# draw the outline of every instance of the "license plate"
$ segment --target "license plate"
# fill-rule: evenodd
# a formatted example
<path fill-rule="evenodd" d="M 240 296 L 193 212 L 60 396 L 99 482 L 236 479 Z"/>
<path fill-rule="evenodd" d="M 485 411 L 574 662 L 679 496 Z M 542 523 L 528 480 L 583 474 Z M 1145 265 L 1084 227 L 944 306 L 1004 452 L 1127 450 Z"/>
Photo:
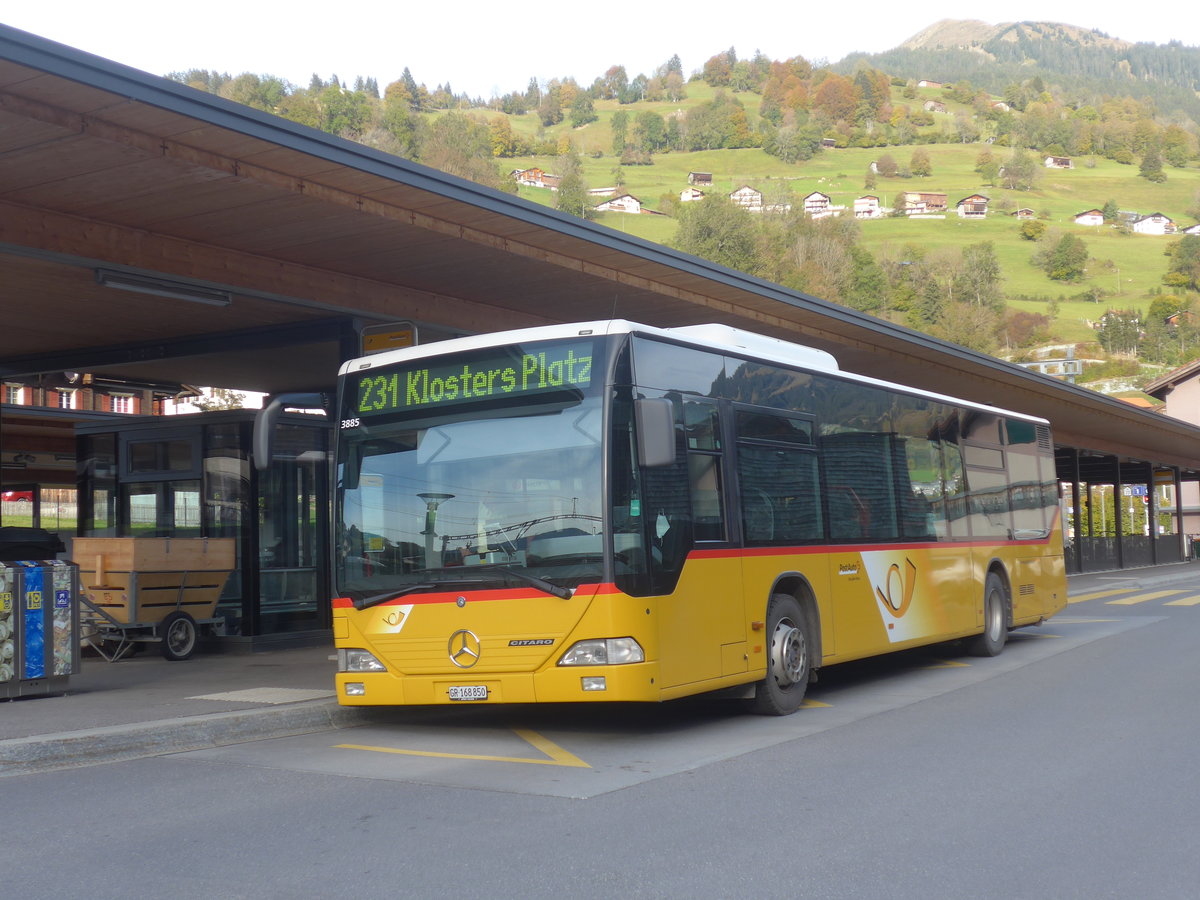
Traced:
<path fill-rule="evenodd" d="M 449 699 L 455 701 L 471 701 L 486 700 L 488 696 L 488 689 L 486 685 L 462 685 L 462 686 L 449 686 Z"/>

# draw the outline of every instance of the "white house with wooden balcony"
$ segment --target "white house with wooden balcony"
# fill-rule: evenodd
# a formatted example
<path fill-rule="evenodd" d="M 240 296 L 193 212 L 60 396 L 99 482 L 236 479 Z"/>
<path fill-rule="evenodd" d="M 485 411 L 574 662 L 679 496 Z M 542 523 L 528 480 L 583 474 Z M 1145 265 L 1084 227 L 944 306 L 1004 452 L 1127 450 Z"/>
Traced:
<path fill-rule="evenodd" d="M 639 214 L 643 211 L 641 201 L 632 195 L 626 193 L 608 200 L 594 207 L 595 211 L 618 212 L 632 214 Z"/>
<path fill-rule="evenodd" d="M 883 213 L 879 197 L 872 195 L 866 195 L 855 199 L 853 208 L 855 219 L 874 219 L 883 217 Z"/>
<path fill-rule="evenodd" d="M 975 194 L 958 201 L 956 205 L 957 213 L 960 218 L 982 218 L 986 217 L 990 200 L 986 196 Z"/>
<path fill-rule="evenodd" d="M 1131 223 L 1131 228 L 1135 233 L 1153 235 L 1175 234 L 1176 229 L 1174 223 L 1171 219 L 1163 214 L 1157 212 L 1136 219 Z"/>
<path fill-rule="evenodd" d="M 521 170 L 513 170 L 512 175 L 516 182 L 521 185 L 533 187 L 549 187 L 552 185 L 547 183 L 548 178 L 553 181 L 553 186 L 557 187 L 558 178 L 545 172 L 544 170 L 538 167 L 530 167 L 532 168 Z"/>
<path fill-rule="evenodd" d="M 943 218 L 948 206 L 948 194 L 937 192 L 927 192 L 910 191 L 902 192 L 897 196 L 896 205 L 907 217 L 934 217 Z"/>
<path fill-rule="evenodd" d="M 753 211 L 761 211 L 763 206 L 763 197 L 762 192 L 748 185 L 743 185 L 730 193 L 729 197 L 734 204 Z"/>
<path fill-rule="evenodd" d="M 821 192 L 814 191 L 803 199 L 803 206 L 805 214 L 811 218 L 822 218 L 837 214 L 837 208 L 832 205 L 831 197 Z"/>

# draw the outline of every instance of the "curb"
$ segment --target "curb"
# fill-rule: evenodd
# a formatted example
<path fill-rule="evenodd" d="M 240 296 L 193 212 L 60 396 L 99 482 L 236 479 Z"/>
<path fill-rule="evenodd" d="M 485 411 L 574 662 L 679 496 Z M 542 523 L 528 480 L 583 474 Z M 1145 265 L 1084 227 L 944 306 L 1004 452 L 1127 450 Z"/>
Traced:
<path fill-rule="evenodd" d="M 281 708 L 261 708 L 82 730 L 0 741 L 0 778 L 215 747 L 243 742 L 327 731 L 364 724 L 364 718 L 357 709 L 341 707 L 333 700 L 317 700 Z"/>
<path fill-rule="evenodd" d="M 1095 580 L 1097 584 L 1107 586 L 1118 584 L 1139 590 L 1195 578 L 1200 569 L 1195 567 L 1182 568 L 1172 571 L 1161 571 L 1167 566 L 1135 568 L 1096 573 L 1090 573 L 1068 576 L 1068 592 L 1070 593 L 1073 579 L 1084 580 Z"/>

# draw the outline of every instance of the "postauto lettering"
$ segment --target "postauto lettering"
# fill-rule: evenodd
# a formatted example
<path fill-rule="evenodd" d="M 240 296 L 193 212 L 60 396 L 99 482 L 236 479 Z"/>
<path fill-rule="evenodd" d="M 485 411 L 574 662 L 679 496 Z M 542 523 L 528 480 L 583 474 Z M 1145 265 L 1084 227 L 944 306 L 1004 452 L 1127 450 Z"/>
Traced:
<path fill-rule="evenodd" d="M 446 366 L 430 365 L 418 368 L 393 370 L 361 377 L 358 386 L 358 414 L 367 416 L 452 403 L 466 403 L 572 387 L 584 388 L 590 384 L 592 372 L 591 344 L 571 344 L 551 347 L 543 350 Z"/>

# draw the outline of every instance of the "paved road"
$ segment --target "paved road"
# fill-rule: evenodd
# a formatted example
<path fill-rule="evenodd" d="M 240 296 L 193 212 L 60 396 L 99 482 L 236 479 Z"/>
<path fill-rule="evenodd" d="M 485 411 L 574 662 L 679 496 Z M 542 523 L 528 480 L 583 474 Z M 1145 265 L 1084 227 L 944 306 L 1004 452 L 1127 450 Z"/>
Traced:
<path fill-rule="evenodd" d="M 402 711 L 372 725 L 3 780 L 0 826 L 8 849 L 0 874 L 15 896 L 167 894 L 183 897 L 315 897 L 383 890 L 411 897 L 802 897 L 1191 898 L 1200 874 L 1194 839 L 1200 825 L 1199 709 L 1200 578 L 1147 588 L 1115 577 L 1076 592 L 1068 609 L 1047 626 L 1019 633 L 996 660 L 961 657 L 941 648 L 827 670 L 805 709 L 783 720 L 746 717 L 726 703 L 701 700 L 655 707 L 474 709 L 420 714 Z"/>

